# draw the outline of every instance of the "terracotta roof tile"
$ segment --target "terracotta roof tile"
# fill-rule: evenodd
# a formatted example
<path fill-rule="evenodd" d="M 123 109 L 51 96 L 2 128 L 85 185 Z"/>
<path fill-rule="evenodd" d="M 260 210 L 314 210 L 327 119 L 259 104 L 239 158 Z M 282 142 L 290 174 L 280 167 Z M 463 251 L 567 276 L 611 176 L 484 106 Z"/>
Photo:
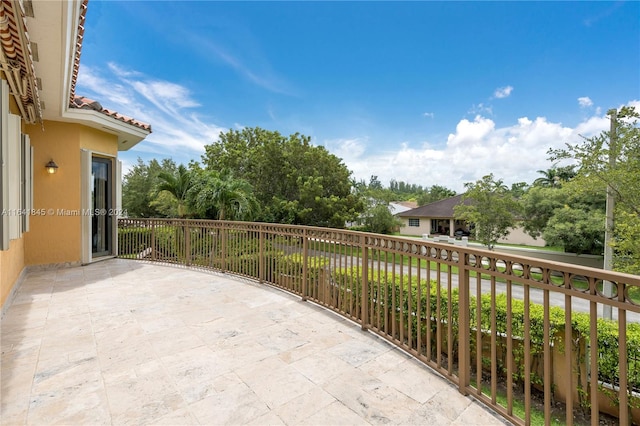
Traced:
<path fill-rule="evenodd" d="M 124 115 L 120 114 L 115 111 L 109 109 L 103 108 L 99 102 L 85 97 L 75 95 L 69 107 L 80 109 L 91 110 L 96 111 L 121 121 L 140 128 L 147 131 L 151 132 L 151 128 L 150 124 L 145 123 Z"/>
<path fill-rule="evenodd" d="M 12 87 L 24 118 L 29 122 L 42 121 L 42 113 L 37 84 L 35 82 L 35 69 L 28 34 L 25 14 L 21 3 L 11 0 L 0 0 L 0 47 L 7 59 L 6 65 L 0 68 L 10 81 L 14 81 L 13 75 L 28 76 L 28 85 Z M 104 108 L 96 101 L 83 97 L 77 96 L 75 92 L 80 64 L 80 59 L 85 29 L 85 25 L 88 0 L 81 0 L 76 45 L 69 96 L 69 106 L 73 108 L 92 109 L 111 117 L 149 132 L 151 132 L 151 125 L 132 118 Z M 21 37 L 21 31 L 25 35 L 27 42 L 25 46 Z"/>
<path fill-rule="evenodd" d="M 20 108 L 22 117 L 30 124 L 42 119 L 42 113 L 38 89 L 35 78 L 35 70 L 33 56 L 30 43 L 23 44 L 23 35 L 28 41 L 28 33 L 25 12 L 20 1 L 0 0 L 0 48 L 6 60 L 1 64 L 0 68 L 9 82 L 13 95 Z"/>
<path fill-rule="evenodd" d="M 145 123 L 134 119 L 134 118 L 123 115 L 115 111 L 103 108 L 99 102 L 88 98 L 76 95 L 75 91 L 80 63 L 80 59 L 85 28 L 86 15 L 88 0 L 83 0 L 81 6 L 81 11 L 78 24 L 78 34 L 76 44 L 76 55 L 74 59 L 74 66 L 71 85 L 70 102 L 70 107 L 74 108 L 94 110 L 126 123 L 140 128 L 147 131 L 151 132 L 151 128 L 150 124 Z"/>
<path fill-rule="evenodd" d="M 82 49 L 82 43 L 84 35 L 87 7 L 89 0 L 83 0 L 80 6 L 81 10 L 78 22 L 78 29 L 73 67 L 72 77 L 69 98 L 70 103 L 74 102 L 76 84 L 79 71 L 81 53 Z"/>

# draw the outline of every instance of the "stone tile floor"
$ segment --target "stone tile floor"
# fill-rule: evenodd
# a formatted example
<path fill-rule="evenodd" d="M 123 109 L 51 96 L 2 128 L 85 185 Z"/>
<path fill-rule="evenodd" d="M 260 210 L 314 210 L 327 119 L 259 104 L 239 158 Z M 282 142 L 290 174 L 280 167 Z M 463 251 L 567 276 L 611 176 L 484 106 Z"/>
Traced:
<path fill-rule="evenodd" d="M 453 386 L 412 358 L 354 324 L 326 310 L 268 286 L 219 274 L 117 259 L 113 259 L 83 267 L 28 272 L 2 320 L 1 397 L 0 424 L 136 425 L 163 424 L 349 425 L 353 424 L 474 425 L 505 424 L 501 419 L 475 401 L 460 394 Z"/>

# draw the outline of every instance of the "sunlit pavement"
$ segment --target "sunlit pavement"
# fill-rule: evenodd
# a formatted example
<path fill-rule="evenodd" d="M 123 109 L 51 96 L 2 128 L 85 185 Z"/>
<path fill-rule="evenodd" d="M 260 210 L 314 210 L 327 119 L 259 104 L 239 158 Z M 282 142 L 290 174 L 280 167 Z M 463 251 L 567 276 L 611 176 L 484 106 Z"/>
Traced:
<path fill-rule="evenodd" d="M 265 285 L 225 275 L 117 259 L 113 259 L 83 267 L 28 272 L 2 320 L 1 408 L 0 421 L 3 425 L 22 424 L 292 424 L 444 424 L 477 425 L 504 424 L 502 420 L 480 404 L 460 394 L 451 384 L 412 358 L 354 324 L 326 310 Z"/>

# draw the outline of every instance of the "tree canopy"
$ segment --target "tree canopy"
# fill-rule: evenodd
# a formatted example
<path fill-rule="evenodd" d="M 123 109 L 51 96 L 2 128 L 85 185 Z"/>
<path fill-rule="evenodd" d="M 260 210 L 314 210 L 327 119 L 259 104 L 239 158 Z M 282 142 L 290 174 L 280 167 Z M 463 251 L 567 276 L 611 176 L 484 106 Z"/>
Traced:
<path fill-rule="evenodd" d="M 136 163 L 129 172 L 124 175 L 123 180 L 122 197 L 123 209 L 126 210 L 128 215 L 134 217 L 160 217 L 171 216 L 171 213 L 176 207 L 174 200 L 161 196 L 159 198 L 157 188 L 160 181 L 158 176 L 162 173 L 174 174 L 177 168 L 176 164 L 170 159 L 166 159 L 159 163 L 155 158 L 146 163 L 142 159 L 138 158 Z"/>
<path fill-rule="evenodd" d="M 182 163 L 174 172 L 161 171 L 158 175 L 159 181 L 157 185 L 157 191 L 166 191 L 174 197 L 177 203 L 177 211 L 178 217 L 184 217 L 187 212 L 187 208 L 186 204 L 187 198 L 187 193 L 191 187 L 192 184 L 191 173 Z"/>
<path fill-rule="evenodd" d="M 495 179 L 492 173 L 475 182 L 465 183 L 466 191 L 461 200 L 461 204 L 454 207 L 455 219 L 464 220 L 475 225 L 476 238 L 490 249 L 494 247 L 498 240 L 508 235 L 511 229 L 515 224 L 516 215 L 519 210 L 519 204 L 509 189 L 501 179 Z"/>
<path fill-rule="evenodd" d="M 275 131 L 265 130 L 257 127 L 230 131 L 220 134 L 219 140 L 206 146 L 202 161 L 205 170 L 212 171 L 231 170 L 236 178 L 252 183 L 256 199 L 262 208 L 258 220 L 270 222 L 300 224 L 343 228 L 346 222 L 357 217 L 364 207 L 363 201 L 352 192 L 351 173 L 340 159 L 327 151 L 324 147 L 312 145 L 309 137 L 297 133 L 286 137 Z"/>
<path fill-rule="evenodd" d="M 556 185 L 552 186 L 535 185 L 527 190 L 521 199 L 524 230 L 535 238 L 542 236 L 548 245 L 563 247 L 565 251 L 580 254 L 592 254 L 601 255 L 603 250 L 605 197 L 601 191 L 595 191 L 582 184 L 580 179 L 573 179 L 567 182 L 560 182 Z"/>
<path fill-rule="evenodd" d="M 236 179 L 228 172 L 220 173 L 195 169 L 192 172 L 192 185 L 187 194 L 187 200 L 193 212 L 200 218 L 209 218 L 221 220 L 251 220 L 259 213 L 259 206 L 253 192 L 253 188 L 246 180 Z"/>
<path fill-rule="evenodd" d="M 577 175 L 582 187 L 596 191 L 604 196 L 608 186 L 615 201 L 614 222 L 612 231 L 614 235 L 612 243 L 614 250 L 614 270 L 636 274 L 640 274 L 640 252 L 638 244 L 640 237 L 640 130 L 638 126 L 639 113 L 632 107 L 624 107 L 618 110 L 609 110 L 614 126 L 613 131 L 604 131 L 595 137 L 583 139 L 579 144 L 567 144 L 565 149 L 550 151 L 551 160 L 570 160 L 577 163 Z"/>

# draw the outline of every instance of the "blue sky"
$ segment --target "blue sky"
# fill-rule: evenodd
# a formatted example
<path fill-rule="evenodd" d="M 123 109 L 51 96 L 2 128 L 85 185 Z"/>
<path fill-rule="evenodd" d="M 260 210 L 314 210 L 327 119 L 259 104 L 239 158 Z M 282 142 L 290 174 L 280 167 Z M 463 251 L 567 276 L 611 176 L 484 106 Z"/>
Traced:
<path fill-rule="evenodd" d="M 640 106 L 640 2 L 318 2 L 94 1 L 89 2 L 77 93 L 98 100 L 105 107 L 150 123 L 154 132 L 137 147 L 120 155 L 126 170 L 136 159 L 173 158 L 178 164 L 200 159 L 204 145 L 215 141 L 221 131 L 257 126 L 286 134 L 301 132 L 342 159 L 357 180 L 376 175 L 386 185 L 391 179 L 428 186 L 440 184 L 461 192 L 463 184 L 491 173 L 509 183 L 535 180 L 538 170 L 552 167 L 546 156 L 547 149 L 578 141 L 608 128 L 607 110 L 629 104 Z"/>

